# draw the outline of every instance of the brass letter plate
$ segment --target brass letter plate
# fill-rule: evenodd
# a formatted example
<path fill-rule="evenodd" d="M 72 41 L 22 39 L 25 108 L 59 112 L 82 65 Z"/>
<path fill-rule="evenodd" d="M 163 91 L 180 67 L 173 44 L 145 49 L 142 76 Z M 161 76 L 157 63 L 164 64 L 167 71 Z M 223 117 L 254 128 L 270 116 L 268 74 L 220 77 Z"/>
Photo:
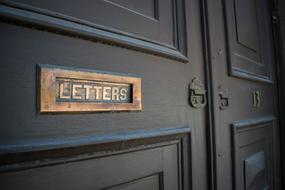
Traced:
<path fill-rule="evenodd" d="M 123 75 L 84 69 L 76 69 L 61 67 L 57 67 L 49 65 L 40 65 L 38 68 L 38 79 L 39 101 L 39 108 L 41 113 L 56 112 L 82 112 L 125 111 L 139 111 L 142 109 L 141 96 L 141 78 L 128 75 Z"/>

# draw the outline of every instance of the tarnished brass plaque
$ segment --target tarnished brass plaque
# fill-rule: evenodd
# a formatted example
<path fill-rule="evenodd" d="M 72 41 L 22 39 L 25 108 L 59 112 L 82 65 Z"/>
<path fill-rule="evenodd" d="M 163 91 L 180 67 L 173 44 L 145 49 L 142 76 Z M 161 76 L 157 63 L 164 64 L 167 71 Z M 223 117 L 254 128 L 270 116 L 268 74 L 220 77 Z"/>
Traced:
<path fill-rule="evenodd" d="M 80 112 L 113 111 L 138 111 L 142 109 L 141 96 L 141 78 L 128 75 L 125 75 L 109 73 L 93 70 L 59 67 L 48 65 L 38 65 L 38 71 L 39 109 L 41 113 L 54 112 Z"/>

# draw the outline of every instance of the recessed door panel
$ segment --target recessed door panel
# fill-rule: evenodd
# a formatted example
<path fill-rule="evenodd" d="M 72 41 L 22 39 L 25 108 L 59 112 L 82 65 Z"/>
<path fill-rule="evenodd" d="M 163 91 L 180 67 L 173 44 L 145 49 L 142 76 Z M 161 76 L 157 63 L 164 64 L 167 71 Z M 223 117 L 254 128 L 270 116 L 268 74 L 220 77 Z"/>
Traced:
<path fill-rule="evenodd" d="M 186 57 L 185 31 L 184 14 L 184 0 L 163 0 L 163 4 L 161 0 L 135 1 L 107 0 L 102 0 L 90 1 L 86 0 L 82 1 L 61 1 L 56 4 L 50 1 L 42 0 L 43 1 L 25 0 L 18 0 L 8 3 L 25 9 L 29 9 L 38 12 L 46 14 L 56 18 L 62 18 L 65 20 L 74 21 L 83 25 L 114 33 L 113 35 L 119 34 L 123 36 L 127 36 L 132 38 L 139 39 L 140 45 L 143 45 L 145 41 L 175 50 L 176 50 Z M 102 38 L 102 34 L 95 31 L 97 33 L 97 37 Z M 120 40 L 129 41 L 121 36 Z M 57 24 L 61 25 L 58 21 Z"/>
<path fill-rule="evenodd" d="M 259 42 L 258 38 L 259 38 L 258 26 L 257 9 L 255 0 L 236 0 L 235 3 L 236 20 L 237 36 L 237 42 L 244 46 L 246 47 L 244 48 L 250 49 L 254 52 L 257 52 L 257 50 L 259 46 L 258 42 Z"/>
<path fill-rule="evenodd" d="M 273 167 L 273 141 L 272 139 L 273 135 L 272 130 L 274 127 L 274 123 L 272 118 L 263 118 L 249 121 L 245 121 L 234 123 L 232 126 L 232 140 L 233 158 L 234 180 L 235 188 L 236 190 L 243 189 L 247 190 L 268 189 L 269 187 L 273 187 L 272 169 Z"/>
<path fill-rule="evenodd" d="M 269 9 L 270 8 L 267 0 L 263 0 L 259 1 L 255 0 L 232 0 L 228 1 L 225 1 L 225 14 L 227 37 L 228 49 L 229 55 L 228 53 L 229 71 L 230 75 L 239 77 L 266 82 L 272 82 L 271 69 L 270 63 L 272 62 L 272 34 L 269 28 L 270 24 Z"/>
<path fill-rule="evenodd" d="M 146 3 L 140 9 L 142 10 L 138 10 L 139 5 L 139 1 L 130 3 L 117 1 L 105 1 L 101 0 L 91 1 L 62 1 L 56 4 L 55 4 L 50 1 L 46 1 L 20 0 L 16 2 L 19 2 L 28 5 L 51 11 L 75 18 L 87 21 L 91 23 L 106 26 L 114 29 L 121 30 L 125 32 L 133 33 L 137 35 L 144 36 L 155 40 L 160 41 L 159 30 L 159 22 L 156 18 L 155 13 L 158 9 L 158 5 L 152 0 L 152 4 Z M 174 15 L 170 13 L 165 19 L 166 23 L 166 27 L 173 25 L 171 18 Z M 166 6 L 168 9 L 160 10 L 165 12 L 171 11 L 172 6 L 170 1 L 168 0 Z M 170 37 L 163 42 L 167 44 L 172 44 L 172 38 L 173 37 L 169 36 Z M 166 32 L 171 35 L 172 31 L 165 28 Z M 170 27 L 167 28 L 171 29 Z"/>
<path fill-rule="evenodd" d="M 117 189 L 134 190 L 159 190 L 163 189 L 168 190 L 179 190 L 182 183 L 182 171 L 180 166 L 189 162 L 183 157 L 181 151 L 182 141 L 184 141 L 183 146 L 190 147 L 186 144 L 190 142 L 186 133 L 183 138 L 178 137 L 166 139 L 167 141 L 158 141 L 154 139 L 145 139 L 154 142 L 151 144 L 145 143 L 135 146 L 127 141 L 122 143 L 128 145 L 128 149 L 121 149 L 113 143 L 104 146 L 104 150 L 100 151 L 97 149 L 100 145 L 89 147 L 89 150 L 83 154 L 72 154 L 76 151 L 69 151 L 71 154 L 67 157 L 64 152 L 71 148 L 59 149 L 53 153 L 57 157 L 45 159 L 45 151 L 34 152 L 31 157 L 31 161 L 22 160 L 22 164 L 13 163 L 10 158 L 10 164 L 4 165 L 0 165 L 0 182 L 1 188 L 7 190 L 26 189 L 35 190 L 39 189 L 43 190 L 47 189 L 77 190 L 75 189 L 87 190 L 91 189 L 98 190 L 113 190 Z M 4 158 L 9 159 L 9 155 L 1 157 L 2 162 Z M 115 143 L 123 145 L 120 141 Z M 81 150 L 85 149 L 87 147 L 81 147 Z M 183 154 L 189 154 L 185 151 Z"/>

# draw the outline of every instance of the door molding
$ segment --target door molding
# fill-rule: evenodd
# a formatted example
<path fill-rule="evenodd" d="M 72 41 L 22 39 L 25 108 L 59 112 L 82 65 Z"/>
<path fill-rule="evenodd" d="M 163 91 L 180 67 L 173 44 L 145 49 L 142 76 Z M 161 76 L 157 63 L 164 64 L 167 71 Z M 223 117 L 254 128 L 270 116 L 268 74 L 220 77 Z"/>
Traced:
<path fill-rule="evenodd" d="M 237 121 L 231 124 L 231 138 L 232 156 L 233 184 L 233 189 L 237 190 L 246 187 L 250 186 L 253 180 L 255 179 L 266 189 L 270 187 L 274 187 L 274 171 L 272 170 L 275 156 L 276 154 L 276 149 L 274 149 L 273 139 L 274 139 L 273 131 L 276 127 L 276 120 L 274 116 L 267 116 L 263 117 L 254 119 Z M 261 176 L 259 175 L 263 175 L 261 179 L 257 179 Z M 260 166 L 259 168 L 256 166 Z"/>
<path fill-rule="evenodd" d="M 17 144 L 0 145 L 0 172 L 14 171 L 55 164 L 83 159 L 98 157 L 98 151 L 100 156 L 114 154 L 114 152 L 118 152 L 122 153 L 127 151 L 135 151 L 139 147 L 147 148 L 152 146 L 152 144 L 160 144 L 160 146 L 175 142 L 184 142 L 185 150 L 189 148 L 190 142 L 183 141 L 191 137 L 190 136 L 191 128 L 187 126 L 178 127 L 160 128 L 155 129 L 121 132 L 99 135 L 95 135 L 76 138 L 56 139 L 50 139 L 37 141 L 17 143 Z M 190 154 L 190 149 L 184 153 L 185 155 Z"/>
<path fill-rule="evenodd" d="M 213 104 L 214 100 L 214 96 L 212 79 L 212 64 L 211 59 L 212 55 L 210 47 L 210 34 L 209 29 L 208 8 L 208 0 L 200 0 L 201 6 L 201 19 L 203 44 L 204 64 L 205 80 L 205 84 L 207 92 L 206 118 L 206 129 L 207 135 L 206 133 L 207 145 L 207 157 L 208 179 L 208 190 L 217 190 L 216 183 L 216 162 L 215 157 L 216 153 L 215 144 L 215 129 L 214 110 L 214 106 Z"/>
<path fill-rule="evenodd" d="M 150 181 L 161 189 L 165 186 L 170 187 L 174 186 L 180 189 L 190 189 L 191 185 L 191 131 L 189 127 L 163 128 L 131 132 L 119 133 L 110 135 L 81 138 L 76 140 L 67 140 L 49 141 L 40 145 L 48 147 L 59 145 L 64 147 L 44 150 L 41 148 L 39 143 L 35 143 L 39 148 L 37 151 L 32 149 L 32 144 L 22 144 L 15 148 L 18 152 L 3 155 L 1 150 L 0 161 L 1 182 L 3 187 L 20 184 L 23 186 L 35 185 L 39 180 L 43 179 L 44 186 L 51 180 L 63 179 L 61 180 L 73 179 L 72 177 L 82 178 L 80 183 L 88 183 L 88 185 L 106 189 L 121 188 L 127 186 L 132 186 L 136 183 L 146 183 Z M 25 177 L 15 178 L 16 182 L 13 184 L 7 181 L 11 179 L 10 175 L 20 176 L 24 174 Z M 78 185 L 76 181 L 70 181 L 65 185 L 68 187 Z M 21 150 L 30 148 L 30 151 L 20 152 Z M 28 179 L 36 179 L 32 184 Z M 59 185 L 56 183 L 48 184 L 54 186 Z M 63 168 L 65 173 L 61 173 Z M 101 178 L 105 178 L 102 183 Z M 107 165 L 99 165 L 105 163 Z"/>
<path fill-rule="evenodd" d="M 0 3 L 0 14 L 3 20 L 18 22 L 22 25 L 31 26 L 41 29 L 50 30 L 48 31 L 64 34 L 70 36 L 79 37 L 86 39 L 97 41 L 102 41 L 108 44 L 153 54 L 176 60 L 184 63 L 188 62 L 187 51 L 186 29 L 184 8 L 184 0 L 175 1 L 173 5 L 174 17 L 173 29 L 174 33 L 174 46 L 172 46 L 153 40 L 116 29 L 96 24 L 82 19 L 76 18 L 59 13 L 15 2 L 2 0 Z"/>

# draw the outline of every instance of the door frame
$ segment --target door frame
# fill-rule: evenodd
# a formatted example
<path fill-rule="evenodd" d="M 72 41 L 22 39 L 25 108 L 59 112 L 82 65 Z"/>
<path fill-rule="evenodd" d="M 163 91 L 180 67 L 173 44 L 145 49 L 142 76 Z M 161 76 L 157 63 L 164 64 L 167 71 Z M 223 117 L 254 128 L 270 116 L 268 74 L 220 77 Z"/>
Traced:
<path fill-rule="evenodd" d="M 285 76 L 282 75 L 282 73 L 285 73 L 285 36 L 284 32 L 282 35 L 282 32 L 281 27 L 285 28 L 285 19 L 280 16 L 283 11 L 284 14 L 285 10 L 285 7 L 279 5 L 280 0 L 274 0 L 274 5 L 275 13 L 277 17 L 277 22 L 274 26 L 274 31 L 275 51 L 276 63 L 277 67 L 276 72 L 277 77 L 278 97 L 278 106 L 279 116 L 280 136 L 279 134 L 280 142 L 280 155 L 281 173 L 281 177 L 280 181 L 282 188 L 285 187 L 285 130 L 283 126 L 285 125 L 285 106 L 281 106 L 285 104 Z"/>

